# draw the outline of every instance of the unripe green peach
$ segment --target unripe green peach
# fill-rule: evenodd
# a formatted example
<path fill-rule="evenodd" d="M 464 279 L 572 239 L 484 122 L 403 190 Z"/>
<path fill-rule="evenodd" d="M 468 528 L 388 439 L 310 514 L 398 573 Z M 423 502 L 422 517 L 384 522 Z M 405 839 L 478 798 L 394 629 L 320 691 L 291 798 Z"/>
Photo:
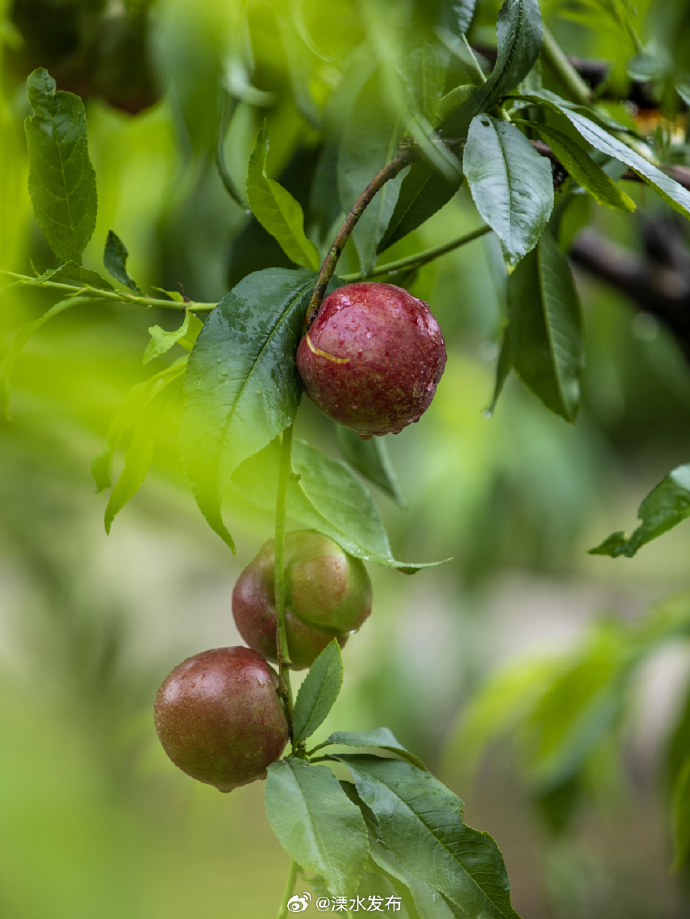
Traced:
<path fill-rule="evenodd" d="M 227 647 L 202 652 L 186 660 L 173 669 L 158 691 L 154 711 L 156 728 L 163 748 L 174 764 L 187 774 L 224 792 L 266 776 L 266 767 L 280 758 L 288 738 L 288 724 L 282 703 L 277 692 L 278 678 L 264 658 L 255 651 L 242 647 Z"/>
<path fill-rule="evenodd" d="M 286 623 L 288 646 L 293 669 L 307 668 L 334 637 L 342 647 L 351 633 L 359 628 L 370 614 L 372 596 L 371 583 L 363 562 L 347 554 L 331 539 L 310 529 L 287 533 L 285 545 Z M 277 660 L 275 588 L 275 540 L 270 540 L 261 549 L 257 556 L 244 570 L 236 583 L 232 598 L 233 613 L 238 630 L 247 643 L 270 660 Z"/>
<path fill-rule="evenodd" d="M 400 432 L 406 425 L 416 422 L 431 403 L 446 363 L 445 345 L 439 325 L 426 304 L 403 289 L 387 283 L 365 282 L 346 285 L 334 291 L 323 302 L 309 331 L 301 340 L 296 353 L 296 367 L 305 392 L 318 408 L 331 419 L 354 430 L 364 438 Z"/>

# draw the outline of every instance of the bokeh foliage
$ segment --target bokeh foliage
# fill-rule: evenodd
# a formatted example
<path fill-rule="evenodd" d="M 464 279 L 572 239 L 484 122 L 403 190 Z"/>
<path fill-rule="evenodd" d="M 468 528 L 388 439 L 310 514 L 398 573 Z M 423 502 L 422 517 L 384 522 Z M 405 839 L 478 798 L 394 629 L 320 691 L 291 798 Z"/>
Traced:
<path fill-rule="evenodd" d="M 482 417 L 491 400 L 507 278 L 495 239 L 474 243 L 400 281 L 433 305 L 449 344 L 449 365 L 432 412 L 390 445 L 409 511 L 378 501 L 397 558 L 455 558 L 446 568 L 419 573 L 411 583 L 390 571 L 376 573 L 376 620 L 347 649 L 345 660 L 352 683 L 339 700 L 338 724 L 361 728 L 385 722 L 433 767 L 457 711 L 477 713 L 494 691 L 496 722 L 514 717 L 529 752 L 523 775 L 549 826 L 572 831 L 571 863 L 576 863 L 577 813 L 587 813 L 615 785 L 621 826 L 627 826 L 634 799 L 619 788 L 629 774 L 621 678 L 642 641 L 650 658 L 660 637 L 643 619 L 646 599 L 687 585 L 687 536 L 682 526 L 633 562 L 588 558 L 585 552 L 622 523 L 632 530 L 638 501 L 671 469 L 687 461 L 688 370 L 670 337 L 617 296 L 579 276 L 589 356 L 580 418 L 574 430 L 544 411 L 516 380 L 509 380 L 491 421 Z M 104 915 L 181 916 L 198 907 L 263 917 L 279 898 L 284 862 L 261 813 L 261 789 L 242 790 L 221 804 L 210 789 L 188 789 L 153 745 L 149 708 L 156 687 L 173 662 L 207 645 L 235 643 L 228 610 L 232 580 L 270 531 L 270 520 L 233 493 L 238 561 L 205 533 L 187 493 L 178 457 L 179 387 L 157 411 L 152 477 L 106 541 L 99 518 L 106 504 L 89 490 L 90 461 L 103 450 L 110 421 L 132 386 L 171 366 L 172 350 L 142 365 L 150 325 L 172 332 L 181 318 L 169 312 L 84 302 L 45 326 L 26 346 L 13 374 L 13 421 L 0 420 L 3 713 L 3 848 L 12 852 L 0 888 L 0 907 L 11 917 Z M 95 230 L 83 255 L 84 266 L 99 267 L 111 228 L 129 247 L 128 270 L 143 290 L 154 286 L 215 303 L 253 270 L 290 264 L 275 241 L 226 189 L 242 189 L 257 135 L 265 121 L 271 149 L 254 173 L 278 178 L 305 210 L 305 227 L 324 253 L 340 216 L 388 154 L 399 118 L 434 119 L 428 103 L 401 89 L 411 49 L 393 40 L 399 24 L 410 20 L 409 41 L 417 46 L 438 11 L 435 4 L 333 3 L 254 4 L 166 0 L 156 5 L 144 46 L 160 102 L 132 117 L 108 103 L 101 80 L 71 86 L 85 96 L 91 158 L 100 184 Z M 625 93 L 628 60 L 651 73 L 671 117 L 679 104 L 670 87 L 682 80 L 689 16 L 686 3 L 625 2 L 542 2 L 544 16 L 568 52 L 613 62 L 611 81 Z M 482 621 L 498 587 L 517 571 L 535 583 L 550 583 L 553 619 L 562 616 L 563 585 L 603 584 L 621 605 L 613 622 L 595 626 L 582 651 L 535 667 L 517 663 L 478 697 L 474 690 L 496 666 L 497 617 Z M 26 61 L 21 29 L 9 0 L 4 0 L 0 100 L 1 267 L 24 273 L 30 261 L 42 272 L 56 264 L 32 217 L 24 134 Z M 640 887 L 613 858 L 604 869 L 614 887 L 594 915 L 673 916 L 680 907 L 664 875 L 666 861 L 647 860 L 653 899 L 639 901 Z M 644 224 L 662 209 L 650 193 L 626 185 L 638 214 L 596 213 L 577 199 L 557 229 L 562 239 L 589 220 L 642 258 Z M 465 188 L 427 224 L 395 244 L 390 256 L 402 257 L 475 228 L 478 214 Z M 551 914 L 544 905 L 536 865 L 521 866 L 508 835 L 503 846 L 513 883 L 522 867 L 530 881 L 515 908 L 529 915 L 585 916 L 563 893 L 569 881 L 552 868 Z M 12 288 L 0 300 L 0 347 L 6 351 L 22 323 L 41 317 L 54 302 L 44 291 Z M 466 759 L 477 757 L 485 744 L 464 727 L 444 760 L 445 779 L 471 802 L 461 778 Z M 668 776 L 679 801 L 687 800 L 687 713 L 670 736 Z M 472 44 L 492 47 L 499 3 L 477 3 Z M 335 432 L 305 406 L 297 432 L 335 452 Z M 660 119 L 657 131 L 670 160 L 687 164 L 687 145 Z M 472 62 L 450 47 L 449 84 L 473 83 Z M 357 271 L 375 255 L 356 234 L 341 271 Z M 356 173 L 332 173 L 342 150 L 358 152 Z M 218 138 L 219 86 L 228 94 L 232 109 Z M 678 856 L 687 855 L 686 809 L 679 805 Z M 517 630 L 538 646 L 527 606 Z M 575 710 L 576 730 L 567 733 L 562 696 Z M 506 803 L 516 791 L 508 777 L 495 783 Z M 680 648 L 686 639 L 682 624 L 665 636 Z M 642 38 L 647 56 L 637 48 L 628 20 Z M 617 617 L 640 619 L 628 632 Z M 124 440 L 113 448 L 121 469 Z M 220 149 L 226 181 L 214 162 Z M 616 118 L 632 114 L 612 105 Z"/>

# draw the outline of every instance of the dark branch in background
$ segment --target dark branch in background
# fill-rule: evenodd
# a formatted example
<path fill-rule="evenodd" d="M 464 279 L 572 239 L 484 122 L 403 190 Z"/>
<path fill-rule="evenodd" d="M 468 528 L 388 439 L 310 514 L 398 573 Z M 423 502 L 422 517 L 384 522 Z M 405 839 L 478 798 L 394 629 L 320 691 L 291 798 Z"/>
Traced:
<path fill-rule="evenodd" d="M 633 253 L 613 244 L 594 230 L 588 229 L 580 234 L 569 253 L 574 263 L 626 295 L 643 311 L 655 317 L 672 334 L 686 359 L 690 364 L 690 250 L 687 233 L 681 220 L 668 217 L 647 220 L 644 224 L 644 253 Z M 531 141 L 534 149 L 550 160 L 554 167 L 554 185 L 562 172 L 568 172 L 548 145 L 540 141 Z M 690 191 L 690 168 L 679 166 L 665 167 L 664 172 Z M 634 172 L 628 171 L 622 178 L 634 181 L 643 181 Z"/>
<path fill-rule="evenodd" d="M 663 171 L 686 189 L 690 191 L 690 168 L 678 165 L 670 165 L 661 167 Z M 549 159 L 555 167 L 561 171 L 567 172 L 566 168 L 547 144 L 541 141 L 532 140 L 531 143 L 535 150 L 545 157 Z M 640 182 L 644 182 L 644 180 L 634 172 L 629 170 L 621 177 L 625 180 Z"/>
<path fill-rule="evenodd" d="M 690 364 L 690 252 L 677 222 L 670 218 L 649 220 L 645 225 L 644 254 L 624 249 L 612 243 L 596 231 L 589 229 L 579 235 L 570 252 L 570 256 L 574 263 L 624 294 L 643 311 L 655 317 L 672 334 L 686 359 Z"/>

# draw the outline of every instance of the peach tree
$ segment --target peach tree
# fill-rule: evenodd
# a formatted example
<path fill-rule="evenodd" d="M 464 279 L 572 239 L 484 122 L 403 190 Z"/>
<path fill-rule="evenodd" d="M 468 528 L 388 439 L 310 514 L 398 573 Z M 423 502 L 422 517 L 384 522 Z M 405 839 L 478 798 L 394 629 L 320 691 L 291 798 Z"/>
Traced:
<path fill-rule="evenodd" d="M 344 677 L 340 647 L 365 621 L 373 607 L 365 562 L 410 575 L 440 563 L 397 560 L 368 488 L 369 483 L 400 500 L 384 439 L 429 410 L 446 361 L 442 332 L 427 305 L 405 291 L 418 268 L 488 233 L 497 237 L 507 271 L 505 322 L 490 413 L 496 408 L 507 375 L 514 370 L 544 406 L 570 423 L 577 418 L 584 361 L 581 303 L 559 234 L 570 208 L 584 197 L 606 208 L 632 213 L 636 205 L 624 187 L 642 181 L 676 213 L 690 218 L 690 175 L 658 134 L 646 134 L 614 107 L 543 26 L 538 0 L 505 0 L 489 48 L 469 41 L 476 0 L 438 0 L 423 14 L 411 3 L 397 23 L 385 60 L 377 58 L 375 37 L 364 41 L 348 67 L 346 117 L 317 119 L 321 157 L 313 178 L 312 211 L 269 174 L 269 126 L 261 122 L 242 186 L 223 162 L 223 140 L 251 83 L 251 56 L 240 54 L 245 90 L 230 78 L 219 85 L 218 166 L 227 192 L 281 246 L 280 264 L 249 272 L 217 303 L 198 302 L 176 291 L 145 292 L 129 273 L 127 247 L 113 230 L 104 241 L 103 270 L 81 260 L 96 225 L 97 184 L 88 149 L 86 111 L 81 96 L 102 92 L 108 65 L 118 63 L 105 37 L 96 74 L 75 76 L 68 57 L 33 59 L 27 82 L 28 185 L 36 220 L 54 254 L 55 265 L 42 273 L 2 272 L 9 283 L 55 292 L 55 305 L 19 330 L 1 365 L 4 409 L 8 412 L 10 376 L 26 341 L 47 321 L 74 306 L 120 303 L 129 307 L 178 311 L 182 322 L 171 332 L 154 325 L 144 349 L 145 362 L 167 355 L 168 365 L 131 390 L 109 428 L 105 450 L 92 464 L 98 488 L 108 491 L 105 530 L 143 483 L 151 463 L 158 415 L 172 393 L 181 387 L 180 452 L 196 503 L 212 530 L 234 551 L 231 493 L 274 515 L 274 533 L 236 585 L 233 605 L 240 632 L 252 649 L 203 650 L 171 672 L 159 694 L 155 720 L 167 753 L 184 771 L 225 791 L 264 775 L 267 818 L 292 861 L 279 917 L 298 909 L 293 896 L 298 871 L 320 897 L 355 904 L 371 890 L 386 891 L 407 917 L 515 917 L 504 859 L 491 836 L 464 824 L 461 801 L 386 729 L 334 733 L 317 746 L 310 740 L 335 704 Z M 630 537 L 615 532 L 592 552 L 628 556 L 690 515 L 690 465 L 672 470 L 640 505 L 640 526 Z M 385 253 L 444 208 L 464 184 L 482 221 L 477 230 L 393 260 Z M 621 99 L 644 68 L 644 84 L 671 119 L 688 103 L 687 76 L 640 50 Z M 303 393 L 338 424 L 338 459 L 292 436 Z M 690 808 L 689 752 L 679 759 L 678 814 Z M 301 666 L 310 668 L 295 699 L 290 674 Z M 358 270 L 338 273 L 345 246 Z M 124 452 L 124 469 L 112 480 L 113 457 Z M 122 107 L 135 111 L 138 104 L 124 85 Z M 621 29 L 629 26 L 625 4 L 615 4 Z M 146 70 L 147 105 L 157 97 Z"/>

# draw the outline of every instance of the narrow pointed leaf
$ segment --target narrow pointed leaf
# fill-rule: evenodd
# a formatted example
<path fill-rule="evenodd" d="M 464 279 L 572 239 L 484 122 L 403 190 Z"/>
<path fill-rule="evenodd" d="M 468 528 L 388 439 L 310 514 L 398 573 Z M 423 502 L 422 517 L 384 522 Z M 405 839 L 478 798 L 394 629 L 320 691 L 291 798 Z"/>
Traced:
<path fill-rule="evenodd" d="M 642 522 L 629 538 L 622 532 L 614 533 L 598 546 L 590 550 L 590 554 L 607 555 L 615 558 L 621 556 L 632 557 L 645 544 L 657 538 L 686 519 L 690 516 L 690 463 L 676 468 L 658 484 L 642 502 L 638 511 L 638 517 Z"/>
<path fill-rule="evenodd" d="M 86 116 L 82 99 L 71 93 L 56 90 L 55 82 L 45 69 L 37 69 L 27 78 L 27 96 L 34 113 L 24 121 L 29 154 L 29 190 L 37 222 L 58 259 L 80 263 L 82 253 L 95 229 L 97 202 L 95 174 L 88 155 Z"/>
<path fill-rule="evenodd" d="M 276 181 L 267 176 L 266 163 L 269 147 L 269 139 L 266 124 L 264 123 L 257 138 L 256 144 L 250 158 L 247 181 L 247 194 L 250 206 L 257 220 L 278 242 L 288 257 L 296 264 L 318 271 L 320 260 L 317 246 L 306 237 L 304 230 L 304 216 L 301 205 L 291 194 Z"/>
<path fill-rule="evenodd" d="M 497 32 L 498 50 L 496 63 L 490 77 L 468 97 L 465 92 L 446 100 L 446 115 L 439 128 L 439 133 L 445 137 L 459 139 L 466 137 L 469 125 L 475 115 L 487 109 L 526 77 L 540 54 L 542 33 L 540 8 L 537 0 L 506 0 L 498 17 Z M 396 206 L 378 249 L 381 252 L 422 224 L 450 200 L 461 184 L 463 174 L 459 168 L 455 179 L 448 179 L 427 161 L 413 164 L 402 184 Z"/>
<path fill-rule="evenodd" d="M 521 95 L 522 98 L 548 108 L 566 117 L 585 141 L 599 151 L 625 164 L 646 182 L 674 209 L 690 219 L 690 192 L 656 166 L 589 118 L 567 106 L 556 94 L 543 90 L 539 92 Z"/>
<path fill-rule="evenodd" d="M 167 387 L 184 373 L 187 361 L 183 358 L 131 388 L 111 420 L 106 437 L 106 449 L 94 459 L 91 465 L 91 471 L 99 491 L 110 487 L 113 458 L 117 450 L 131 442 L 133 429 L 144 419 L 156 414 L 150 410 L 159 396 Z M 147 420 L 146 426 L 151 427 Z"/>
<path fill-rule="evenodd" d="M 144 482 L 153 460 L 155 439 L 158 423 L 167 400 L 172 397 L 174 389 L 170 384 L 180 379 L 184 372 L 186 361 L 183 360 L 169 369 L 140 416 L 129 431 L 129 443 L 124 454 L 124 464 L 121 473 L 113 487 L 106 508 L 104 518 L 106 532 L 109 533 L 114 518 L 136 493 Z"/>
<path fill-rule="evenodd" d="M 402 182 L 397 201 L 384 235 L 376 250 L 380 253 L 417 228 L 451 200 L 461 183 L 461 177 L 449 180 L 431 165 L 424 161 L 413 163 Z"/>
<path fill-rule="evenodd" d="M 336 700 L 341 689 L 343 677 L 343 668 L 342 659 L 337 641 L 334 639 L 321 653 L 314 662 L 300 688 L 296 699 L 293 720 L 293 731 L 294 743 L 298 744 L 307 739 L 322 724 Z"/>
<path fill-rule="evenodd" d="M 338 154 L 338 191 L 343 211 L 347 214 L 372 179 L 397 154 L 397 144 L 404 130 L 398 119 L 383 102 L 384 98 L 381 74 L 377 71 L 362 88 L 350 109 L 342 131 Z M 377 249 L 393 212 L 402 181 L 400 175 L 385 184 L 359 218 L 352 235 L 364 273 L 370 272 L 374 267 Z"/>
<path fill-rule="evenodd" d="M 176 330 L 166 331 L 157 325 L 149 328 L 151 339 L 145 351 L 143 362 L 145 364 L 167 352 L 176 344 L 180 344 L 186 350 L 191 351 L 196 340 L 203 327 L 203 322 L 189 310 L 186 310 L 182 324 Z"/>
<path fill-rule="evenodd" d="M 111 275 L 113 277 L 122 284 L 135 292 L 140 292 L 140 289 L 130 276 L 126 268 L 126 264 L 129 253 L 127 248 L 120 238 L 110 229 L 107 238 L 103 258 L 104 266 Z"/>
<path fill-rule="evenodd" d="M 341 782 L 341 785 L 350 798 L 359 808 L 364 818 L 369 838 L 369 858 L 365 869 L 379 878 L 386 878 L 392 886 L 394 896 L 398 896 L 410 919 L 425 919 L 432 916 L 437 919 L 467 919 L 466 913 L 452 904 L 436 890 L 403 867 L 383 841 L 380 828 L 372 812 L 359 796 L 355 786 L 350 782 Z M 375 886 L 380 893 L 380 879 Z"/>
<path fill-rule="evenodd" d="M 583 362 L 583 341 L 580 303 L 568 263 L 550 234 L 544 232 L 538 246 L 515 268 L 508 281 L 508 326 L 506 332 L 506 357 L 524 381 L 551 410 L 572 422 L 576 419 L 580 398 L 580 379 Z"/>
<path fill-rule="evenodd" d="M 340 744 L 355 747 L 384 749 L 397 755 L 408 761 L 418 768 L 424 770 L 426 769 L 422 761 L 403 746 L 388 728 L 383 727 L 364 732 L 336 732 L 330 735 L 327 740 L 316 749 L 331 745 Z"/>
<path fill-rule="evenodd" d="M 497 59 L 491 74 L 470 99 L 446 117 L 441 126 L 442 133 L 453 138 L 466 136 L 467 126 L 475 115 L 487 110 L 526 78 L 539 56 L 542 42 L 542 28 L 541 13 L 538 0 L 506 0 L 499 14 L 497 22 Z"/>
<path fill-rule="evenodd" d="M 292 465 L 294 473 L 289 482 L 287 510 L 289 517 L 331 538 L 350 554 L 386 567 L 394 567 L 406 573 L 413 573 L 424 567 L 432 567 L 442 563 L 414 564 L 399 562 L 393 557 L 385 528 L 368 491 L 345 463 L 331 459 L 304 442 L 296 441 L 293 445 Z M 267 510 L 273 510 L 277 483 L 278 459 L 278 444 L 276 440 L 269 447 L 242 463 L 233 475 L 233 483 L 255 505 Z"/>
<path fill-rule="evenodd" d="M 294 420 L 301 394 L 294 359 L 304 317 L 315 279 L 311 272 L 282 269 L 267 269 L 247 276 L 212 311 L 197 339 L 191 354 L 185 379 L 185 404 L 182 415 L 181 452 L 199 506 L 213 529 L 232 547 L 232 539 L 222 520 L 221 503 L 223 492 L 233 471 L 242 461 L 267 445 Z M 273 504 L 276 495 L 273 491 L 267 499 Z"/>
<path fill-rule="evenodd" d="M 368 854 L 368 836 L 360 809 L 348 798 L 330 769 L 324 766 L 310 765 L 300 759 L 290 757 L 269 766 L 265 792 L 265 802 L 268 819 L 279 841 L 289 854 L 303 869 L 322 875 L 332 896 L 355 896 Z"/>
<path fill-rule="evenodd" d="M 73 261 L 68 261 L 55 269 L 49 270 L 27 283 L 39 286 L 46 281 L 51 281 L 64 283 L 79 289 L 87 286 L 103 290 L 115 291 L 113 285 L 99 274 L 98 272 L 85 268 Z"/>
<path fill-rule="evenodd" d="M 513 125 L 484 114 L 476 116 L 471 123 L 463 158 L 463 167 L 475 205 L 483 218 L 499 236 L 508 263 L 514 265 L 536 246 L 553 208 L 553 179 L 549 161 L 536 152 L 524 135 Z"/>
<path fill-rule="evenodd" d="M 385 844 L 405 869 L 441 893 L 470 917 L 480 916 L 484 919 L 516 919 L 517 915 L 510 903 L 510 886 L 501 853 L 491 837 L 464 824 L 461 814 L 462 801 L 430 774 L 404 761 L 356 755 L 344 755 L 338 757 L 350 770 L 359 795 L 375 816 Z"/>
<path fill-rule="evenodd" d="M 436 123 L 438 103 L 444 89 L 445 79 L 444 60 L 438 46 L 428 41 L 421 41 L 406 57 L 401 72 L 409 91 L 418 111 L 431 123 Z"/>
<path fill-rule="evenodd" d="M 575 181 L 590 192 L 598 203 L 611 208 L 632 212 L 636 209 L 635 203 L 613 180 L 606 172 L 593 161 L 589 155 L 579 144 L 563 133 L 547 125 L 535 123 L 536 128 L 565 168 Z"/>
<path fill-rule="evenodd" d="M 453 36 L 460 37 L 466 33 L 472 21 L 477 0 L 441 0 L 438 6 L 437 27 L 446 30 Z"/>

